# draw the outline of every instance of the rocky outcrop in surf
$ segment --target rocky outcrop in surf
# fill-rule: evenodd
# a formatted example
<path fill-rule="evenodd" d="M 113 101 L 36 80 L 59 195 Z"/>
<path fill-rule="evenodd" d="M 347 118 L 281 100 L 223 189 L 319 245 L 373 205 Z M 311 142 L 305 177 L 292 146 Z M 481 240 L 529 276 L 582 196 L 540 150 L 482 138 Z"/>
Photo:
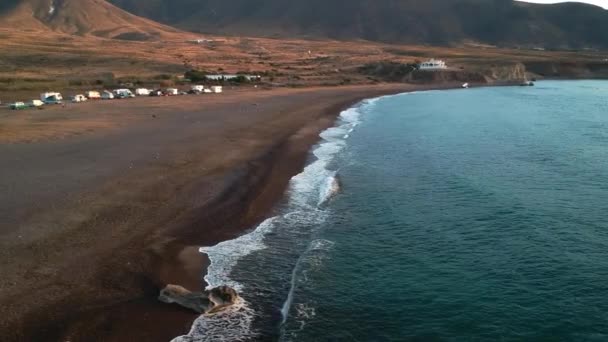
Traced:
<path fill-rule="evenodd" d="M 222 286 L 203 292 L 192 292 L 181 286 L 177 285 L 167 285 L 160 293 L 158 299 L 162 302 L 169 304 L 176 304 L 200 314 L 204 314 L 217 312 L 236 303 L 239 298 L 238 293 L 233 289 L 227 286 Z"/>
<path fill-rule="evenodd" d="M 334 197 L 339 193 L 341 189 L 341 185 L 340 180 L 337 174 L 335 174 L 327 178 L 320 191 L 320 196 L 319 205 L 320 207 L 326 204 Z"/>

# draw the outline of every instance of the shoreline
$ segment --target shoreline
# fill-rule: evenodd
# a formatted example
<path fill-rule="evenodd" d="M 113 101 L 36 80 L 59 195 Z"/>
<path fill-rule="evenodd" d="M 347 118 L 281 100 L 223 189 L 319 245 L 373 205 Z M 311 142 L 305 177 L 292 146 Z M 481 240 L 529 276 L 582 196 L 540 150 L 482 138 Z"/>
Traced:
<path fill-rule="evenodd" d="M 452 90 L 461 88 L 459 83 L 446 86 L 428 85 L 413 85 L 415 89 L 377 94 L 373 96 L 365 96 L 334 105 L 326 110 L 323 115 L 323 125 L 315 125 L 314 133 L 308 132 L 305 145 L 307 148 L 304 153 L 302 149 L 300 149 L 297 156 L 287 154 L 286 159 L 280 158 L 274 159 L 275 167 L 282 168 L 282 164 L 289 164 L 289 157 L 295 158 L 296 163 L 290 165 L 290 172 L 283 177 L 288 176 L 288 178 L 284 178 L 279 188 L 275 188 L 275 191 L 280 189 L 281 195 L 274 198 L 271 205 L 263 211 L 265 214 L 260 215 L 260 219 L 248 226 L 243 228 L 240 234 L 235 236 L 232 240 L 236 239 L 245 234 L 255 231 L 260 224 L 273 216 L 276 204 L 281 200 L 285 198 L 288 187 L 292 177 L 300 173 L 308 164 L 312 149 L 317 144 L 322 140 L 320 134 L 330 128 L 334 127 L 341 113 L 364 101 L 382 97 L 414 92 L 421 91 L 444 90 Z M 209 261 L 207 256 L 204 252 L 200 252 L 206 258 L 203 270 L 203 275 L 206 276 L 209 265 Z M 187 336 L 189 330 L 174 337 Z M 222 240 L 213 245 L 201 247 L 212 247 L 219 243 L 228 241 L 230 240 Z M 293 136 L 287 140 L 286 145 L 289 145 Z M 193 325 L 197 315 L 192 321 L 189 326 Z M 512 84 L 500 84 L 499 86 L 514 85 Z M 273 187 L 267 183 L 266 187 Z M 303 127 L 304 131 L 308 127 Z M 207 281 L 203 281 L 208 285 Z"/>
<path fill-rule="evenodd" d="M 161 234 L 149 229 L 133 235 L 127 251 L 110 249 L 111 260 L 93 260 L 90 266 L 104 265 L 110 269 L 93 272 L 91 279 L 107 281 L 110 294 L 81 294 L 51 302 L 56 311 L 49 315 L 41 305 L 32 312 L 9 322 L 6 326 L 0 326 L 0 334 L 5 341 L 57 337 L 57 339 L 130 341 L 135 340 L 162 341 L 188 333 L 191 324 L 198 316 L 178 307 L 161 303 L 156 300 L 158 290 L 167 284 L 178 284 L 195 291 L 203 287 L 202 277 L 207 264 L 206 256 L 198 252 L 199 246 L 212 246 L 220 242 L 236 238 L 262 221 L 272 213 L 275 204 L 283 198 L 290 179 L 304 168 L 311 149 L 319 140 L 319 133 L 333 125 L 340 112 L 364 99 L 412 91 L 457 88 L 459 85 L 410 85 L 404 84 L 381 87 L 364 87 L 338 97 L 325 98 L 319 102 L 334 102 L 317 104 L 310 110 L 303 109 L 302 116 L 312 116 L 298 121 L 303 123 L 291 125 L 293 129 L 274 139 L 272 144 L 236 169 L 217 171 L 208 181 L 221 183 L 221 188 L 209 200 L 176 214 L 161 217 L 165 220 L 154 224 L 167 226 Z M 196 180 L 186 188 L 191 193 L 180 200 L 192 200 L 203 184 Z M 116 267 L 122 262 L 135 258 L 142 259 L 137 265 Z M 77 263 L 76 267 L 86 267 L 86 263 Z M 20 327 L 10 333 L 5 329 Z M 108 257 L 102 252 L 97 258 Z M 332 88 L 320 92 L 331 92 Z"/>

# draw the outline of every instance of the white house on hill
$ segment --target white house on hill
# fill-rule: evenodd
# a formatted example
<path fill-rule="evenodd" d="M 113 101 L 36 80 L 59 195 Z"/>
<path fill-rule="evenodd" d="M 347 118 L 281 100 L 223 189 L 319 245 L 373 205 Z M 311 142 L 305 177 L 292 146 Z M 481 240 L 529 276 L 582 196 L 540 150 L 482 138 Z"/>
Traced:
<path fill-rule="evenodd" d="M 448 68 L 445 62 L 441 60 L 430 59 L 430 60 L 421 63 L 420 66 L 420 70 L 441 70 L 446 69 Z"/>

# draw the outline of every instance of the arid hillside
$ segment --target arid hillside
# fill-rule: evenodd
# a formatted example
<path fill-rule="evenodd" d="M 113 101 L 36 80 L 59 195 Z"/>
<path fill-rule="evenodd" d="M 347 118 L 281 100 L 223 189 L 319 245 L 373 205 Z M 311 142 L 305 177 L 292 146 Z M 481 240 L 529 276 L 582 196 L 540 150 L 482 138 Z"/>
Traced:
<path fill-rule="evenodd" d="M 146 40 L 157 39 L 174 34 L 179 31 L 166 25 L 159 24 L 151 20 L 138 17 L 127 12 L 103 0 L 2 0 L 0 6 L 0 27 L 13 29 L 42 32 L 50 31 L 83 36 L 88 35 L 110 38 L 129 40 Z"/>
<path fill-rule="evenodd" d="M 293 87 L 319 85 L 367 84 L 387 81 L 398 82 L 423 82 L 470 81 L 489 82 L 521 78 L 525 71 L 524 66 L 532 73 L 541 77 L 608 77 L 607 56 L 598 51 L 556 52 L 532 48 L 503 48 L 471 42 L 465 42 L 451 46 L 433 46 L 425 44 L 388 43 L 359 39 L 338 40 L 327 38 L 278 38 L 242 36 L 203 35 L 178 30 L 130 14 L 102 0 L 19 0 L 0 3 L 0 101 L 21 97 L 22 91 L 30 94 L 41 90 L 60 89 L 64 91 L 95 88 L 99 89 L 110 88 L 124 84 L 144 84 L 150 87 L 176 85 L 188 86 L 183 73 L 194 69 L 204 74 L 231 73 L 244 73 L 262 75 L 264 85 Z M 428 58 L 442 58 L 459 74 L 449 73 L 438 75 L 437 79 L 407 74 L 407 65 Z M 149 9 L 154 9 L 158 1 L 151 1 Z"/>
<path fill-rule="evenodd" d="M 456 45 L 466 42 L 475 42 L 510 47 L 534 47 L 558 49 L 608 48 L 608 11 L 599 7 L 577 3 L 567 3 L 552 5 L 527 4 L 510 0 L 319 0 L 297 1 L 273 0 L 108 0 L 127 10 L 139 15 L 187 30 L 215 34 L 279 37 L 304 37 L 344 39 L 358 39 L 415 44 Z"/>

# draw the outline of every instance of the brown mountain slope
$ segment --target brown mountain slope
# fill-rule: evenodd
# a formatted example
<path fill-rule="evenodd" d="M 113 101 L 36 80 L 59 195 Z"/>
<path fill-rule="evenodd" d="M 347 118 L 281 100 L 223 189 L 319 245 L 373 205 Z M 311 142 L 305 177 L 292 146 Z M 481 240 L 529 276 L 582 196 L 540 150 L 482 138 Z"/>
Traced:
<path fill-rule="evenodd" d="M 110 38 L 133 40 L 145 40 L 175 34 L 179 30 L 131 14 L 103 0 L 2 0 L 3 4 L 0 7 L 0 27 L 9 27 L 21 30 L 30 30 L 41 31 L 50 30 L 63 33 L 81 35 L 91 35 Z"/>
<path fill-rule="evenodd" d="M 449 45 L 470 41 L 506 46 L 520 46 L 558 48 L 608 47 L 608 12 L 599 7 L 577 3 L 568 3 L 553 5 L 526 4 L 510 0 L 314 0 L 298 1 L 276 0 L 107 0 L 135 14 L 187 30 L 218 34 L 293 37 L 328 37 L 342 39 L 362 39 L 389 42 Z"/>

